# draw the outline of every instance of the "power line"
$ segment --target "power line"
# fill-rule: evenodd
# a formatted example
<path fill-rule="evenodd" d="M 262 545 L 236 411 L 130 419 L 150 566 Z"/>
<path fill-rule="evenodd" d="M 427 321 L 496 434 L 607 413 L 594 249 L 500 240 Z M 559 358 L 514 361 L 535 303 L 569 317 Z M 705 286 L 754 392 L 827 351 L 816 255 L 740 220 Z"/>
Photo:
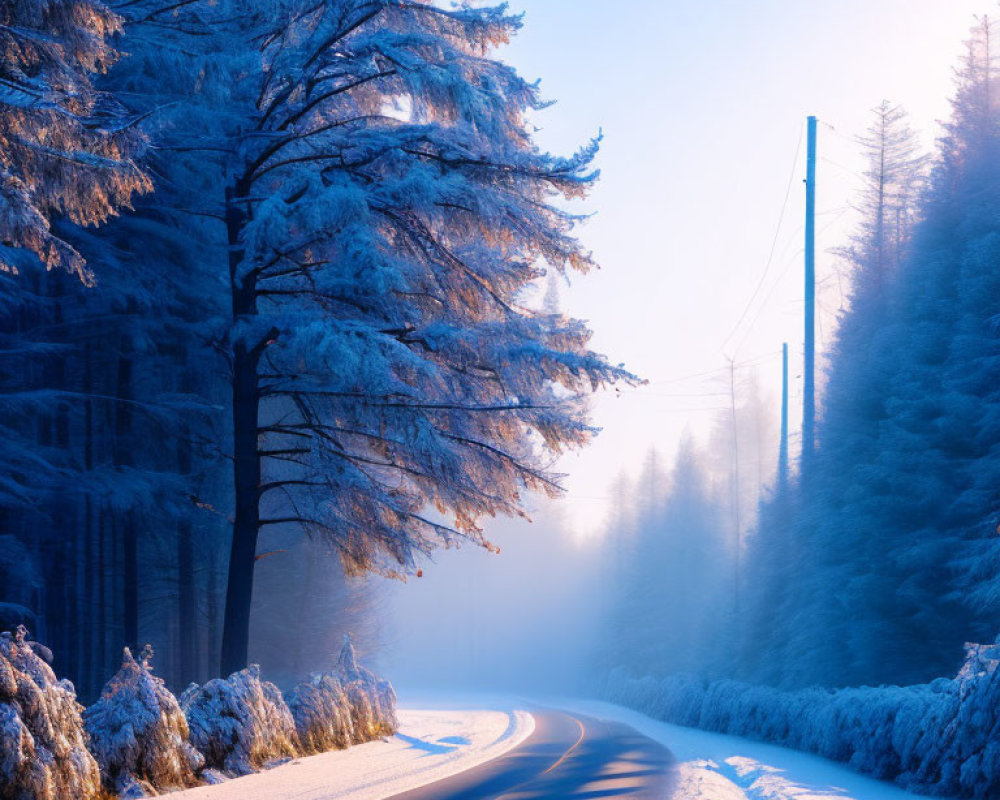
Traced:
<path fill-rule="evenodd" d="M 728 367 L 721 367 L 713 369 L 672 378 L 661 381 L 653 381 L 648 385 L 665 385 L 685 382 L 699 378 L 710 376 L 728 369 Z M 640 391 L 639 389 L 629 391 Z"/>
<path fill-rule="evenodd" d="M 715 375 L 729 371 L 729 365 L 661 380 L 650 381 L 646 386 L 666 386 Z M 761 353 L 736 363 L 736 369 L 743 369 L 779 356 L 780 350 Z M 621 394 L 632 393 L 646 393 L 653 394 L 642 387 L 621 390 Z"/>
<path fill-rule="evenodd" d="M 798 166 L 798 161 L 801 149 L 802 137 L 802 131 L 800 127 L 799 135 L 792 167 L 789 177 L 783 202 L 767 260 L 764 269 L 750 298 L 733 328 L 723 342 L 721 349 L 724 351 L 726 347 L 738 330 L 749 312 L 765 281 L 772 264 L 790 196 L 793 183 Z M 738 350 L 732 354 L 734 358 Z"/>
<path fill-rule="evenodd" d="M 823 156 L 819 156 L 819 160 L 825 163 L 836 167 L 861 180 L 865 180 L 866 176 L 843 164 Z"/>
<path fill-rule="evenodd" d="M 792 267 L 796 265 L 804 250 L 800 246 L 795 253 L 791 254 L 784 263 L 784 268 L 777 278 L 771 285 L 763 300 L 759 305 L 747 329 L 737 345 L 737 352 L 744 344 L 762 312 L 767 306 L 775 290 L 781 283 Z M 852 206 L 844 206 L 822 213 L 826 214 L 835 213 L 837 214 L 824 226 L 817 232 L 820 236 L 835 225 L 848 213 L 854 210 Z"/>
<path fill-rule="evenodd" d="M 832 132 L 838 137 L 845 141 L 849 142 L 852 144 L 857 145 L 858 141 L 857 137 L 848 136 L 842 133 L 831 124 L 820 119 L 820 124 Z"/>
<path fill-rule="evenodd" d="M 704 398 L 711 397 L 728 396 L 728 393 L 724 392 L 679 393 L 667 393 L 642 390 L 640 389 L 635 392 L 644 396 L 651 396 L 671 398 Z"/>

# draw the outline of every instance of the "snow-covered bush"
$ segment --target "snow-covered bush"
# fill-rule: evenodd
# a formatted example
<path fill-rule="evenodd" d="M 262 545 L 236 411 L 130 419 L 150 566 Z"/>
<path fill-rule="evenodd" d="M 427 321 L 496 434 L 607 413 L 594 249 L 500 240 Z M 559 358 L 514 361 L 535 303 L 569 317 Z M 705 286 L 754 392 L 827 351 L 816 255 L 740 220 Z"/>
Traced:
<path fill-rule="evenodd" d="M 101 788 L 98 764 L 87 749 L 85 732 L 73 685 L 67 681 L 58 681 L 50 667 L 39 657 L 26 640 L 26 630 L 21 626 L 13 636 L 8 632 L 0 633 L 0 797 L 4 800 L 54 800 L 59 797 L 86 800 L 99 797 Z"/>
<path fill-rule="evenodd" d="M 395 733 L 398 723 L 395 710 L 396 696 L 392 685 L 386 680 L 377 678 L 373 673 L 358 664 L 351 636 L 345 636 L 337 667 L 338 677 L 345 686 L 351 707 L 353 736 L 353 743 L 360 743 Z"/>
<path fill-rule="evenodd" d="M 373 740 L 394 733 L 398 725 L 395 712 L 396 697 L 391 684 L 358 665 L 352 641 L 349 636 L 345 638 L 335 672 L 314 674 L 306 681 L 298 685 L 287 697 L 302 748 L 305 752 L 316 753 Z"/>
<path fill-rule="evenodd" d="M 259 666 L 252 666 L 234 673 L 226 679 L 214 679 L 200 686 L 193 684 L 181 695 L 180 703 L 187 717 L 191 742 L 204 756 L 207 766 L 218 769 L 230 776 L 249 774 L 277 760 L 297 756 L 298 748 L 295 721 L 277 686 L 261 679 Z"/>
<path fill-rule="evenodd" d="M 147 646 L 139 662 L 134 658 L 128 648 L 124 649 L 122 666 L 105 686 L 99 700 L 84 712 L 85 727 L 90 737 L 90 749 L 100 765 L 102 779 L 106 788 L 125 797 L 140 797 L 157 794 L 160 790 L 181 789 L 199 784 L 197 773 L 204 763 L 204 757 L 190 744 L 188 724 L 177 700 L 160 679 L 152 674 L 149 660 L 153 651 Z"/>
<path fill-rule="evenodd" d="M 334 673 L 313 674 L 309 680 L 299 684 L 286 698 L 293 717 L 298 737 L 303 751 L 310 754 L 345 748 L 354 742 L 353 718 L 351 702 L 343 683 Z"/>
<path fill-rule="evenodd" d="M 673 723 L 775 743 L 848 763 L 854 769 L 922 793 L 980 800 L 1000 796 L 1000 645 L 967 645 L 967 661 L 955 680 L 941 679 L 925 685 L 848 688 L 836 690 L 815 688 L 789 692 L 728 680 L 708 683 L 692 676 L 671 676 L 662 680 L 646 677 L 636 677 L 621 669 L 611 672 L 604 692 L 607 699 Z"/>

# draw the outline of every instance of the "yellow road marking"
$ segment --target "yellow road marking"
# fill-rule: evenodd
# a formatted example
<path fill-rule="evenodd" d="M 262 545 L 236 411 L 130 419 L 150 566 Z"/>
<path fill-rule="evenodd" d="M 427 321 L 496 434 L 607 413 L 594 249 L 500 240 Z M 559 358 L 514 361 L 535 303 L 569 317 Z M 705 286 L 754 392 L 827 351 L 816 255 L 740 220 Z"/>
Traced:
<path fill-rule="evenodd" d="M 555 769 L 569 757 L 572 753 L 582 742 L 585 737 L 586 733 L 585 727 L 579 719 L 573 718 L 574 720 L 580 728 L 580 735 L 578 739 L 558 760 L 542 773 L 542 775 L 547 774 Z"/>

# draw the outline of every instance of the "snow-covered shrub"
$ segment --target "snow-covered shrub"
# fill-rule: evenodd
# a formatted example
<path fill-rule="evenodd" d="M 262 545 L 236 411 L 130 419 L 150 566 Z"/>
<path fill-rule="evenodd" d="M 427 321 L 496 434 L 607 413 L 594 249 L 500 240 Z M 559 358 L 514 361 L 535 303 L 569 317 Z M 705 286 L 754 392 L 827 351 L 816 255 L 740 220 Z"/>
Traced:
<path fill-rule="evenodd" d="M 288 696 L 288 704 L 293 716 L 301 747 L 305 752 L 316 753 L 373 740 L 394 733 L 398 725 L 395 712 L 396 697 L 391 684 L 358 665 L 356 655 L 351 638 L 346 635 L 335 672 L 314 674 L 306 681 L 298 685 Z"/>
<path fill-rule="evenodd" d="M 8 632 L 0 633 L 0 797 L 4 800 L 53 800 L 64 798 L 87 800 L 99 797 L 101 789 L 98 764 L 86 748 L 86 736 L 74 688 L 69 681 L 58 681 L 50 667 L 39 657 L 26 640 L 26 630 L 21 626 L 13 636 Z"/>
<path fill-rule="evenodd" d="M 369 741 L 397 732 L 398 724 L 395 710 L 396 696 L 393 688 L 387 680 L 379 679 L 371 672 L 358 664 L 351 636 L 345 636 L 337 666 L 337 674 L 344 686 L 351 706 L 353 739 L 354 744 Z"/>
<path fill-rule="evenodd" d="M 105 788 L 126 797 L 154 796 L 158 791 L 190 787 L 199 784 L 197 773 L 204 763 L 204 757 L 190 744 L 188 724 L 177 700 L 160 679 L 152 674 L 149 662 L 153 651 L 148 646 L 138 662 L 125 647 L 121 668 L 105 686 L 99 700 L 84 712 L 84 722 L 90 738 L 90 749 L 99 763 Z"/>
<path fill-rule="evenodd" d="M 311 675 L 309 680 L 299 684 L 286 698 L 291 711 L 302 750 L 309 754 L 348 747 L 354 740 L 352 706 L 344 685 L 336 675 L 329 673 Z"/>
<path fill-rule="evenodd" d="M 214 679 L 201 686 L 193 684 L 181 695 L 180 703 L 187 717 L 191 742 L 204 756 L 207 766 L 218 769 L 230 776 L 250 774 L 271 762 L 298 755 L 298 748 L 295 721 L 277 686 L 261 679 L 258 665 L 234 673 L 226 679 Z"/>
<path fill-rule="evenodd" d="M 708 683 L 692 676 L 672 676 L 662 680 L 633 676 L 621 669 L 611 672 L 603 694 L 610 700 L 676 724 L 766 741 L 846 762 L 853 768 L 922 793 L 981 800 L 1000 796 L 1000 645 L 967 645 L 967 661 L 955 680 L 939 679 L 927 685 L 867 687 L 832 690 L 816 688 L 790 692 L 728 680 Z"/>

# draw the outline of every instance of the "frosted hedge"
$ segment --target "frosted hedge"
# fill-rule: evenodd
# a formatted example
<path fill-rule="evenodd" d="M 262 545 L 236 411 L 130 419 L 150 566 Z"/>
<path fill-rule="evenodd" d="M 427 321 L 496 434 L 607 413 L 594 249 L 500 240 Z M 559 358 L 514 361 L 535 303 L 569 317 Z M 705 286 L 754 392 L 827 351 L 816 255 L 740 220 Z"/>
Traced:
<path fill-rule="evenodd" d="M 192 685 L 181 695 L 180 702 L 190 727 L 191 743 L 204 755 L 206 765 L 231 776 L 247 774 L 291 757 L 342 748 L 392 734 L 396 731 L 395 694 L 390 684 L 358 665 L 351 639 L 346 639 L 335 671 L 315 675 L 299 685 L 285 698 L 277 686 L 261 679 L 259 667 L 252 665 L 223 679 L 212 680 L 202 686 Z"/>
<path fill-rule="evenodd" d="M 955 679 L 939 679 L 926 685 L 785 691 L 733 681 L 706 682 L 691 676 L 673 676 L 662 679 L 636 677 L 621 669 L 612 672 L 604 691 L 607 699 L 672 723 L 774 743 L 847 763 L 853 768 L 920 793 L 961 798 L 1000 798 L 1000 645 L 968 645 L 965 664 Z"/>
<path fill-rule="evenodd" d="M 77 800 L 97 800 L 101 790 L 98 764 L 87 749 L 87 739 L 73 685 L 67 681 L 58 681 L 50 666 L 36 654 L 22 625 L 15 634 L 0 633 L 0 798 L 19 800 L 52 800 L 56 798 L 73 798 Z"/>
<path fill-rule="evenodd" d="M 103 800 L 116 794 L 123 800 L 146 797 L 254 772 L 292 758 L 341 748 L 392 734 L 396 731 L 395 696 L 391 684 L 358 665 L 350 639 L 346 640 L 335 670 L 311 676 L 285 697 L 277 686 L 263 679 L 256 665 L 200 686 L 193 684 L 177 699 L 152 671 L 148 644 L 138 660 L 125 647 L 121 668 L 106 684 L 98 701 L 86 710 L 77 702 L 73 684 L 59 680 L 37 652 L 45 649 L 27 639 L 27 632 L 22 625 L 15 634 L 0 633 L 0 800 Z"/>
<path fill-rule="evenodd" d="M 104 786 L 124 797 L 142 797 L 156 794 L 161 790 L 181 789 L 201 784 L 198 774 L 204 764 L 204 757 L 190 744 L 188 724 L 176 698 L 152 672 L 150 661 L 152 650 L 147 646 L 139 660 L 134 659 L 128 648 L 124 649 L 122 667 L 106 685 L 98 701 L 84 712 L 85 725 L 90 738 L 90 749 L 99 762 Z"/>
<path fill-rule="evenodd" d="M 201 686 L 193 685 L 184 692 L 180 700 L 189 724 L 192 743 L 205 757 L 207 765 L 232 776 L 246 775 L 286 758 L 295 757 L 298 753 L 296 730 L 290 711 L 277 685 L 261 679 L 259 666 L 253 665 L 224 679 L 214 679 Z"/>
<path fill-rule="evenodd" d="M 335 670 L 331 672 L 314 674 L 306 681 L 298 685 L 288 696 L 288 703 L 293 717 L 302 752 L 309 753 L 342 748 L 393 734 L 398 726 L 395 711 L 396 698 L 392 685 L 358 664 L 351 637 L 346 637 Z"/>

